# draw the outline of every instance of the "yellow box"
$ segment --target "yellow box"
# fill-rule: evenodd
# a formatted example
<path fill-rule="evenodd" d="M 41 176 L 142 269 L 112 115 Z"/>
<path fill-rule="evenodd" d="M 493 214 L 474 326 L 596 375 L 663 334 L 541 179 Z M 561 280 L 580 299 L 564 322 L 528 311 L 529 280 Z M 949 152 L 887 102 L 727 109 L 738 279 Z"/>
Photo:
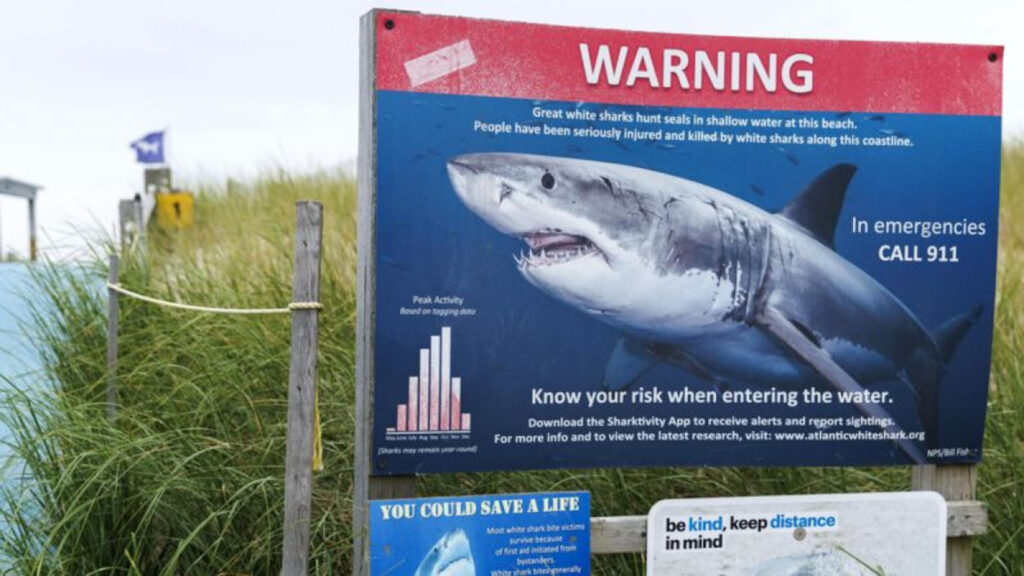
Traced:
<path fill-rule="evenodd" d="M 189 192 L 173 192 L 171 193 L 160 193 L 156 195 L 157 224 L 164 229 L 179 229 L 194 226 L 194 195 Z"/>

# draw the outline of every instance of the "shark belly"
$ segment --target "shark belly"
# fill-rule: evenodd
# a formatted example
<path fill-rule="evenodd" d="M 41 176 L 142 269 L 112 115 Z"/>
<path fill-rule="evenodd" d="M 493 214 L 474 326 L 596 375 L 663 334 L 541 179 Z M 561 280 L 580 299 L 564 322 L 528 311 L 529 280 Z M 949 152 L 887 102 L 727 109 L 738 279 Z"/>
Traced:
<path fill-rule="evenodd" d="M 783 348 L 774 337 L 758 326 L 736 323 L 731 329 L 713 332 L 703 337 L 688 339 L 675 344 L 680 352 L 702 367 L 715 379 L 731 384 L 798 389 L 822 384 L 820 376 L 804 362 L 794 357 Z M 863 385 L 896 378 L 898 368 L 885 355 L 839 338 L 823 342 L 823 347 L 840 365 L 846 367 Z"/>

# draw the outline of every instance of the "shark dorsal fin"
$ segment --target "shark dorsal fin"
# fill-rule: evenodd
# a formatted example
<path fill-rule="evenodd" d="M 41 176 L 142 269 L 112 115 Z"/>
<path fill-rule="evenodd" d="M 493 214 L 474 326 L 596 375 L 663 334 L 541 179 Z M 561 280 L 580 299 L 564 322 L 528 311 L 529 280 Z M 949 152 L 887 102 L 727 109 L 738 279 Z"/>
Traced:
<path fill-rule="evenodd" d="M 822 173 L 813 181 L 784 208 L 778 214 L 798 225 L 822 243 L 830 247 L 834 247 L 834 234 L 837 221 L 843 205 L 846 189 L 857 168 L 850 164 L 837 164 Z"/>

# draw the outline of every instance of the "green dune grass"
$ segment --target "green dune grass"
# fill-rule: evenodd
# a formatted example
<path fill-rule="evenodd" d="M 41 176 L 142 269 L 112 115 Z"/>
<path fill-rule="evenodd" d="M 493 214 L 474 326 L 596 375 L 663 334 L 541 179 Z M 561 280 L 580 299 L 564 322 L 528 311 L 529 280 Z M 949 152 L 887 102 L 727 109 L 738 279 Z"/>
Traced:
<path fill-rule="evenodd" d="M 13 559 L 12 574 L 84 574 L 207 575 L 278 574 L 280 558 L 289 331 L 287 317 L 236 317 L 173 311 L 122 299 L 118 380 L 121 408 L 115 425 L 105 418 L 105 258 L 75 266 L 41 266 L 35 274 L 46 301 L 35 314 L 41 348 L 54 389 L 47 393 L 6 392 L 0 413 L 15 434 L 16 452 L 27 463 L 27 479 L 6 491 L 0 509 L 11 529 L 0 535 L 0 553 Z M 161 297 L 217 306 L 279 307 L 289 302 L 294 201 L 315 199 L 325 205 L 324 251 L 319 379 L 326 469 L 315 477 L 312 571 L 318 574 L 348 574 L 351 560 L 351 498 L 354 385 L 355 185 L 339 171 L 300 175 L 275 172 L 227 190 L 199 187 L 197 227 L 176 234 L 152 233 L 146 263 L 130 256 L 123 262 L 122 284 Z M 1024 313 L 1020 270 L 1024 269 L 1024 229 L 1012 226 L 1024 216 L 1024 145 L 1005 152 L 999 286 L 993 374 L 979 495 L 989 506 L 991 528 L 976 544 L 974 566 L 978 574 L 1024 574 Z M 910 487 L 906 468 L 725 469 L 621 469 L 428 476 L 420 484 L 421 496 L 559 490 L 590 490 L 594 515 L 643 514 L 659 498 L 900 490 Z M 595 575 L 643 574 L 642 555 L 595 556 Z"/>

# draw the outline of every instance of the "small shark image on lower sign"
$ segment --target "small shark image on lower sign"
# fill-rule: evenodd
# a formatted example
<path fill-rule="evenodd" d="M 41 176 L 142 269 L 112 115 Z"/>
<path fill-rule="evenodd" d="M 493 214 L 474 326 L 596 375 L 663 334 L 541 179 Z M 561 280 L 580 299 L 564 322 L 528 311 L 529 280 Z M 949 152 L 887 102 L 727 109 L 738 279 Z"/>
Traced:
<path fill-rule="evenodd" d="M 470 542 L 465 532 L 460 529 L 453 529 L 441 537 L 427 553 L 413 576 L 476 576 L 476 570 L 474 560 L 470 548 Z"/>
<path fill-rule="evenodd" d="M 901 379 L 915 391 L 925 448 L 934 448 L 937 443 L 939 390 L 946 367 L 962 338 L 981 315 L 980 305 L 929 331 L 893 293 L 833 250 L 834 231 L 855 166 L 840 163 L 822 173 L 778 213 L 770 213 L 719 190 L 689 180 L 636 167 L 576 159 L 509 153 L 485 153 L 456 156 L 447 162 L 449 178 L 462 203 L 496 230 L 522 239 L 529 249 L 515 260 L 522 276 L 542 292 L 622 332 L 606 369 L 604 386 L 613 389 L 627 388 L 658 364 L 670 363 L 720 387 L 736 384 L 797 388 L 821 385 L 863 400 L 853 402 L 865 416 L 893 421 L 881 404 L 867 401 L 865 385 Z M 886 427 L 911 462 L 927 462 L 920 442 L 908 439 L 898 423 Z"/>

